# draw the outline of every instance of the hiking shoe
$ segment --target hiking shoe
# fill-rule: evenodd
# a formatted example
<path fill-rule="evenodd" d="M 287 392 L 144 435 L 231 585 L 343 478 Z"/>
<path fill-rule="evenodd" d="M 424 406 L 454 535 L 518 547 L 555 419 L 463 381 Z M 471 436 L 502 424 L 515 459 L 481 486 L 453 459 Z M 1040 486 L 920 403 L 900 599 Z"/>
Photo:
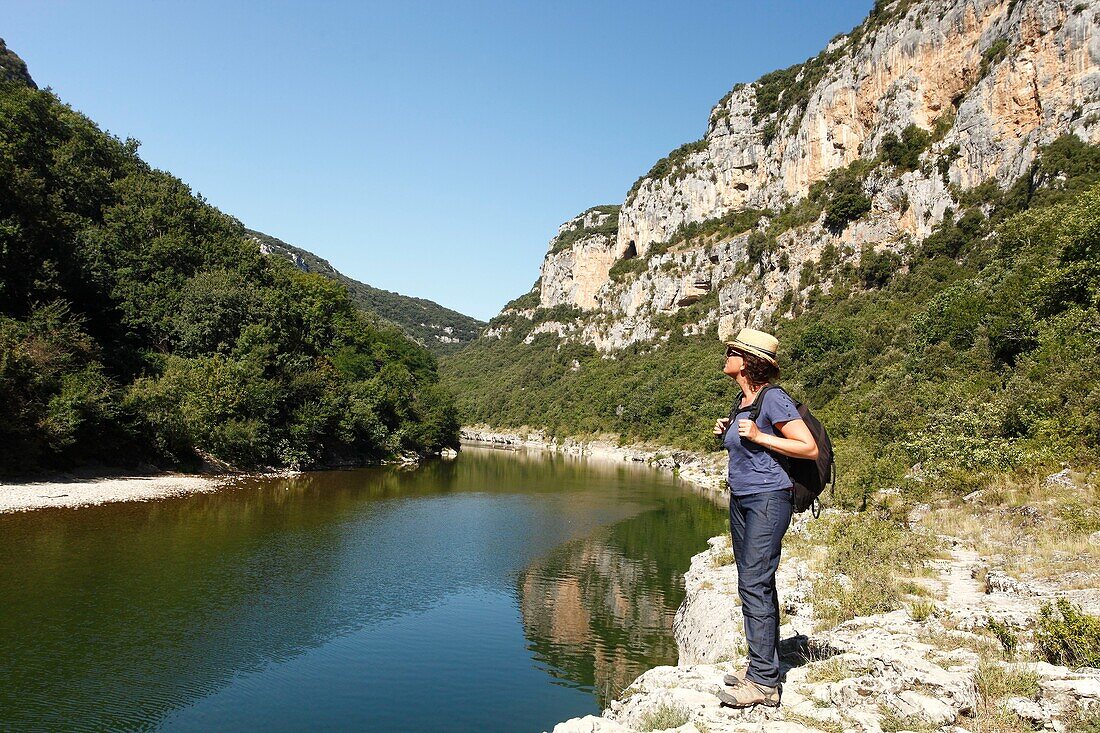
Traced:
<path fill-rule="evenodd" d="M 742 683 L 727 690 L 721 690 L 718 694 L 721 703 L 734 708 L 745 708 L 760 704 L 771 707 L 778 707 L 780 703 L 779 688 L 760 685 L 746 678 Z"/>
<path fill-rule="evenodd" d="M 723 682 L 726 685 L 735 687 L 740 685 L 744 681 L 749 667 L 746 665 L 733 673 L 724 675 Z"/>

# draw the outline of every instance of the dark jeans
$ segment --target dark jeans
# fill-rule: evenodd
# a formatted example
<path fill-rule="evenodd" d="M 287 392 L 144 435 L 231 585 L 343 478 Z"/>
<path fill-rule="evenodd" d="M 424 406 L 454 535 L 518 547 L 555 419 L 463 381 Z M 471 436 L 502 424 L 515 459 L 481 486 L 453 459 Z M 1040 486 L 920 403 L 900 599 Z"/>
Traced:
<path fill-rule="evenodd" d="M 774 687 L 780 683 L 779 655 L 779 603 L 774 578 L 780 561 L 782 539 L 790 523 L 792 513 L 791 494 L 789 489 L 742 496 L 730 496 L 730 526 L 738 576 L 738 588 L 743 610 L 745 635 L 749 652 L 749 663 L 747 678 L 762 685 Z"/>

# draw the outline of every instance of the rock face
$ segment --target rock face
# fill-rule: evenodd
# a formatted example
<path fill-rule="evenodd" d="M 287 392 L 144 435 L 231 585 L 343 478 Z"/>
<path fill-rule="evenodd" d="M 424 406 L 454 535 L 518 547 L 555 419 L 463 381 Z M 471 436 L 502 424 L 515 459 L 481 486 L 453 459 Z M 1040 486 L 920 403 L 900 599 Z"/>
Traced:
<path fill-rule="evenodd" d="M 592 208 L 563 224 L 551 242 L 541 270 L 540 287 L 540 305 L 547 308 L 563 305 L 589 310 L 597 306 L 596 293 L 607 280 L 610 267 L 619 258 L 616 249 L 616 232 L 619 210 L 616 205 Z"/>
<path fill-rule="evenodd" d="M 1100 1 L 1056 0 L 897 0 L 881 4 L 861 26 L 834 41 L 815 59 L 734 89 L 712 109 L 704 138 L 674 151 L 634 185 L 617 214 L 617 227 L 606 226 L 613 207 L 597 207 L 563 224 L 543 263 L 538 307 L 573 306 L 587 312 L 559 331 L 562 337 L 594 345 L 605 352 L 668 335 L 659 318 L 685 308 L 694 308 L 682 329 L 694 333 L 724 316 L 754 326 L 787 309 L 811 288 L 801 275 L 804 263 L 818 263 L 824 255 L 841 263 L 858 263 L 865 252 L 898 251 L 930 234 L 964 191 L 991 179 L 1004 186 L 1025 173 L 1040 147 L 1069 132 L 1088 142 L 1100 142 Z M 809 220 L 773 224 L 775 215 L 812 198 L 815 185 L 853 164 L 862 166 L 859 184 L 870 208 L 855 221 L 830 229 L 820 208 L 807 207 Z M 883 163 L 884 142 L 904 137 L 906 129 L 925 131 L 928 140 L 913 167 Z M 708 232 L 706 223 L 755 211 L 762 217 Z"/>

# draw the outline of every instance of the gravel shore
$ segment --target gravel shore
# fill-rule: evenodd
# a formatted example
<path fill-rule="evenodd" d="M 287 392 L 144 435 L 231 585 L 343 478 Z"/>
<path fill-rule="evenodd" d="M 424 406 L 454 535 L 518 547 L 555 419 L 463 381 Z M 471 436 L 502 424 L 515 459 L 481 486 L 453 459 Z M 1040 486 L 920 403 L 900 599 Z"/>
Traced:
<path fill-rule="evenodd" d="M 227 484 L 231 477 L 176 474 L 169 475 L 97 478 L 86 479 L 69 478 L 38 482 L 0 483 L 0 513 L 14 512 L 56 507 L 72 508 L 121 501 L 144 501 L 194 493 L 214 491 Z"/>

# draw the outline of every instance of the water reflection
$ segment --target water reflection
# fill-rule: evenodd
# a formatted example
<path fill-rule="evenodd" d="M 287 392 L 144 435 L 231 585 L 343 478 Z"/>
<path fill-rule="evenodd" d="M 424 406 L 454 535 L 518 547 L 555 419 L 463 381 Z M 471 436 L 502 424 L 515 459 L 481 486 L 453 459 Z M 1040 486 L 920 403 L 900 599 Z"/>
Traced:
<path fill-rule="evenodd" d="M 389 468 L 307 474 L 284 480 L 254 480 L 224 492 L 154 502 L 0 516 L 0 730 L 291 730 L 315 723 L 333 729 L 492 730 L 502 709 L 510 710 L 506 729 L 534 728 L 597 706 L 579 690 L 597 690 L 601 702 L 647 666 L 676 659 L 670 636 L 671 616 L 680 600 L 679 574 L 709 535 L 721 530 L 721 513 L 645 468 L 598 465 L 568 458 L 468 450 L 454 463 L 433 462 L 413 472 Z M 461 677 L 467 684 L 425 706 L 420 699 L 426 684 Z M 554 679 L 575 690 L 547 694 Z"/>
<path fill-rule="evenodd" d="M 602 708 L 646 669 L 659 664 L 676 664 L 677 652 L 671 631 L 673 617 L 684 596 L 682 573 L 686 559 L 701 548 L 700 539 L 722 531 L 721 520 L 713 508 L 688 496 L 663 502 L 661 506 L 595 532 L 592 536 L 564 544 L 526 568 L 520 578 L 519 587 L 525 632 L 537 657 L 549 665 L 553 676 L 593 688 Z"/>

